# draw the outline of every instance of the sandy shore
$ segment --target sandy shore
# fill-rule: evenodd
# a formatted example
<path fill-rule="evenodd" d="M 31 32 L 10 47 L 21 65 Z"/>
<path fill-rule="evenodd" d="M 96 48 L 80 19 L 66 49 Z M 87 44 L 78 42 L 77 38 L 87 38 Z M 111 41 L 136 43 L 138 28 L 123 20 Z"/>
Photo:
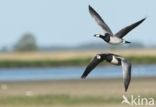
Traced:
<path fill-rule="evenodd" d="M 75 98 L 83 99 L 84 98 L 88 97 L 93 99 L 98 98 L 107 99 L 102 102 L 96 103 L 91 104 L 83 102 L 82 104 L 73 104 L 69 105 L 65 103 L 66 104 L 61 105 L 59 102 L 55 104 L 43 106 L 46 107 L 88 107 L 87 104 L 90 107 L 103 107 L 107 106 L 112 107 L 126 107 L 126 105 L 121 105 L 122 96 L 124 95 L 128 96 L 132 95 L 137 96 L 156 97 L 156 84 L 155 86 L 156 78 L 154 77 L 152 78 L 133 78 L 127 93 L 124 92 L 123 86 L 122 79 L 97 79 L 89 80 L 91 79 L 85 80 L 67 80 L 39 81 L 16 82 L 0 82 L 1 89 L 0 90 L 0 97 L 1 95 L 0 101 L 1 101 L 3 97 L 12 98 L 19 96 L 31 96 L 29 97 L 40 96 L 48 95 L 55 96 L 60 96 L 62 95 L 69 96 L 74 99 Z M 34 106 L 35 102 L 32 106 L 28 104 L 21 106 L 23 104 L 15 105 L 17 107 L 28 107 L 26 106 L 32 107 L 38 107 L 39 105 L 38 106 Z M 9 104 L 6 104 L 0 103 L 0 107 L 10 107 Z M 111 99 L 116 99 L 112 101 L 111 100 Z"/>
<path fill-rule="evenodd" d="M 143 94 L 141 95 L 152 94 L 150 95 L 156 94 L 156 88 L 155 81 L 156 83 L 156 78 L 152 77 L 153 78 L 138 78 L 140 79 L 134 78 L 132 80 L 130 86 L 127 93 L 124 92 L 122 77 L 121 79 L 96 79 L 78 80 L 58 80 L 40 81 L 36 81 L 18 82 L 0 82 L 1 86 L 0 96 L 5 95 L 11 96 L 14 95 L 24 95 L 26 91 L 32 91 L 34 95 L 55 94 L 66 94 L 74 96 L 88 96 L 86 95 L 93 96 L 102 96 L 106 95 L 110 96 L 114 94 L 119 96 L 123 94 Z M 7 85 L 7 89 L 6 90 L 4 89 L 3 91 L 3 85 Z"/>

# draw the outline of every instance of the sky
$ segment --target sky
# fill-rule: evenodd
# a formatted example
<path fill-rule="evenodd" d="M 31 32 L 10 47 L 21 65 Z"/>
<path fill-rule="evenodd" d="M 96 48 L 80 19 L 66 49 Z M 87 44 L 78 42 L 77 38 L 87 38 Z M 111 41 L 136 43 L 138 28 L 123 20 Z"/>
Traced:
<path fill-rule="evenodd" d="M 39 45 L 42 46 L 54 46 L 58 45 L 63 46 L 61 45 L 68 46 L 74 46 L 86 43 L 93 42 L 104 42 L 92 36 L 96 33 L 103 33 L 101 29 L 95 22 L 88 12 L 88 5 L 90 4 L 102 17 L 112 30 L 115 33 L 122 28 L 147 16 L 147 20 L 138 27 L 129 33 L 125 38 L 127 40 L 132 42 L 137 41 L 145 44 L 146 45 L 156 45 L 156 31 L 155 33 L 156 25 L 156 16 L 155 12 L 156 8 L 155 3 L 156 5 L 156 0 L 0 0 L 0 47 L 7 46 L 9 47 L 14 45 L 18 40 L 22 34 L 29 32 L 33 34 L 36 38 Z"/>

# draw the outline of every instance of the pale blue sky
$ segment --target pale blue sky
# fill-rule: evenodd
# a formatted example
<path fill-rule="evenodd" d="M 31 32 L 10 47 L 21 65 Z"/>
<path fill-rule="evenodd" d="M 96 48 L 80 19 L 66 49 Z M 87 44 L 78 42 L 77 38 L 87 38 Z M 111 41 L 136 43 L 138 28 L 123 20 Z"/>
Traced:
<path fill-rule="evenodd" d="M 127 35 L 125 39 L 132 41 L 140 41 L 148 45 L 152 44 L 156 44 L 156 31 L 155 33 L 156 25 L 156 0 L 0 0 L 0 47 L 5 46 L 10 46 L 14 44 L 20 37 L 23 33 L 28 32 L 32 32 L 36 37 L 38 42 L 41 46 L 64 45 L 76 45 L 87 42 L 104 42 L 100 40 L 93 37 L 93 34 L 98 33 L 102 31 L 91 17 L 88 11 L 88 6 L 89 4 L 96 9 L 111 28 L 115 32 L 121 29 L 121 28 L 141 19 L 146 16 L 148 17 L 146 21 L 137 28 Z"/>

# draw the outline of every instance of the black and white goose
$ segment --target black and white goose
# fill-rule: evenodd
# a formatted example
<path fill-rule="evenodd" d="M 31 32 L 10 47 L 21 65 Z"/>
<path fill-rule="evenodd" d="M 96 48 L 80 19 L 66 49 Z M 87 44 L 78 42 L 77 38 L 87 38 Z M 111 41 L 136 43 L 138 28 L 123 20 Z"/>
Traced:
<path fill-rule="evenodd" d="M 91 61 L 86 68 L 84 72 L 81 77 L 83 79 L 85 79 L 90 72 L 100 63 L 105 60 L 106 61 L 112 64 L 117 65 L 121 65 L 123 70 L 123 76 L 125 91 L 127 91 L 129 84 L 131 80 L 131 63 L 126 59 L 118 55 L 113 54 L 109 53 L 100 53 L 102 54 L 97 54 Z"/>
<path fill-rule="evenodd" d="M 124 36 L 132 30 L 143 22 L 146 18 L 144 18 L 124 28 L 119 31 L 115 34 L 114 35 L 109 27 L 104 21 L 98 13 L 89 5 L 89 11 L 91 15 L 95 20 L 99 26 L 103 29 L 104 33 L 104 35 L 100 34 L 95 34 L 94 36 L 102 39 L 108 43 L 111 44 L 115 44 L 126 43 L 130 43 L 132 42 L 125 41 L 123 38 Z"/>

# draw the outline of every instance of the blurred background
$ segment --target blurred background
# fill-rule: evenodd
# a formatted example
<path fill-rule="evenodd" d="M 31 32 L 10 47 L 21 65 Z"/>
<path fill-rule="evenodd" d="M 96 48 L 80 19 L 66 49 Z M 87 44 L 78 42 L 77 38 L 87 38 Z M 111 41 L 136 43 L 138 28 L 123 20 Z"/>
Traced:
<path fill-rule="evenodd" d="M 0 107 L 81 107 L 102 107 L 106 106 L 113 107 L 124 107 L 128 106 L 121 104 L 123 94 L 128 96 L 132 95 L 152 98 L 156 98 L 156 89 L 155 85 L 156 77 L 156 34 L 155 29 L 156 27 L 155 0 L 150 0 L 150 2 L 146 0 L 120 0 L 116 1 L 112 0 L 106 1 L 99 1 L 81 0 L 77 1 L 69 0 L 64 1 L 60 0 L 22 0 L 12 0 L 14 1 L 7 0 L 3 1 L 1 0 L 0 3 L 0 60 Z M 133 65 L 132 72 L 132 80 L 127 93 L 124 92 L 122 77 L 122 68 L 105 63 L 103 63 L 99 66 L 88 76 L 87 80 L 81 80 L 80 78 L 85 68 L 90 61 L 96 54 L 103 52 L 109 52 L 123 56 L 131 61 Z M 110 27 L 114 33 L 122 28 L 139 20 L 147 16 L 147 20 L 128 34 L 125 39 L 132 42 L 131 44 L 123 44 L 115 46 L 110 45 L 99 39 L 93 37 L 93 35 L 103 31 L 97 25 L 88 12 L 88 6 L 90 4 L 99 13 Z"/>

